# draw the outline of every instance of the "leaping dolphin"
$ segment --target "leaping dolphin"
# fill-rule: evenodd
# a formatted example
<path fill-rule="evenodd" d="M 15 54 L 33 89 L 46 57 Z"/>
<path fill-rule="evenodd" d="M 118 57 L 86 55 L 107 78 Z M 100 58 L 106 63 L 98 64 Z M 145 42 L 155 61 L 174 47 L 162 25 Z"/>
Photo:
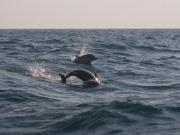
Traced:
<path fill-rule="evenodd" d="M 90 54 L 83 54 L 85 55 L 78 56 L 76 55 L 74 60 L 72 60 L 73 62 L 81 64 L 86 64 L 91 65 L 91 62 L 95 60 L 97 60 L 97 59 L 94 55 Z"/>
<path fill-rule="evenodd" d="M 98 86 L 100 84 L 100 80 L 99 82 L 98 77 L 96 73 L 94 74 L 88 71 L 84 70 L 75 70 L 71 72 L 66 76 L 65 76 L 61 74 L 59 74 L 61 78 L 62 82 L 62 83 L 66 83 L 66 79 L 71 76 L 75 76 L 80 79 L 87 85 L 94 86 Z"/>

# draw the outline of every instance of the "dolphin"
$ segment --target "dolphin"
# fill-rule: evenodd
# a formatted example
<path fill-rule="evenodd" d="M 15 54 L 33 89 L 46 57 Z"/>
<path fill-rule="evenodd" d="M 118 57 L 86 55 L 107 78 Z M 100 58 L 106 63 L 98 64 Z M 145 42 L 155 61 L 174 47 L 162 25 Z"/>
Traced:
<path fill-rule="evenodd" d="M 71 76 L 75 76 L 83 81 L 85 85 L 96 86 L 97 86 L 101 83 L 100 82 L 98 79 L 98 76 L 95 72 L 94 74 L 88 71 L 84 70 L 75 70 L 71 72 L 66 76 L 65 76 L 61 74 L 59 74 L 61 78 L 62 82 L 62 83 L 66 83 L 66 79 L 70 77 Z"/>
<path fill-rule="evenodd" d="M 86 64 L 91 65 L 91 62 L 95 60 L 97 60 L 97 59 L 94 55 L 90 54 L 85 54 L 83 55 L 79 55 L 81 56 L 76 55 L 73 61 L 73 62 L 81 64 Z"/>

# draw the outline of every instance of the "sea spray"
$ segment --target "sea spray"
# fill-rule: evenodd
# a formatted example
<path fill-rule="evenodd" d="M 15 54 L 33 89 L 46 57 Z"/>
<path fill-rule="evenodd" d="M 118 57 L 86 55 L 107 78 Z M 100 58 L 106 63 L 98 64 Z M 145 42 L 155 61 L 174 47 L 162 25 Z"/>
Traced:
<path fill-rule="evenodd" d="M 79 55 L 75 56 L 73 56 L 71 57 L 71 61 L 73 61 L 74 62 L 77 56 L 81 56 L 86 54 L 87 52 L 87 46 L 88 45 L 84 44 L 81 50 Z"/>
<path fill-rule="evenodd" d="M 27 71 L 26 70 L 26 75 L 27 75 L 38 78 L 42 78 L 50 80 L 61 80 L 59 76 L 57 75 L 55 76 L 46 71 L 46 69 L 42 66 L 38 64 L 33 64 L 31 67 L 30 65 Z"/>
<path fill-rule="evenodd" d="M 84 44 L 80 52 L 80 56 L 85 55 L 87 52 L 87 46 L 88 45 Z"/>

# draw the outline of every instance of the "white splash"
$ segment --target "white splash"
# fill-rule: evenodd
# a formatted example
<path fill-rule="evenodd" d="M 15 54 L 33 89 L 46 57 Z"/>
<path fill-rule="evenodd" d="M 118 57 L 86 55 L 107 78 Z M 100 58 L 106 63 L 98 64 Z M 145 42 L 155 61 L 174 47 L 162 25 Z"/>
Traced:
<path fill-rule="evenodd" d="M 84 43 L 83 47 L 80 52 L 80 56 L 85 55 L 87 52 L 87 45 L 85 44 Z"/>
<path fill-rule="evenodd" d="M 81 56 L 86 54 L 87 52 L 87 46 L 88 45 L 84 44 L 81 50 L 79 55 L 75 56 L 73 56 L 71 57 L 71 61 L 73 61 L 74 62 L 78 56 Z"/>
<path fill-rule="evenodd" d="M 72 60 L 74 62 L 76 58 L 76 56 L 72 56 L 71 58 L 71 62 Z"/>
<path fill-rule="evenodd" d="M 49 73 L 46 72 L 45 68 L 41 67 L 41 66 L 37 64 L 35 65 L 34 65 L 30 67 L 29 68 L 26 72 L 26 76 L 27 75 L 38 78 L 42 78 L 52 80 L 60 80 L 62 79 L 58 76 L 54 76 Z"/>

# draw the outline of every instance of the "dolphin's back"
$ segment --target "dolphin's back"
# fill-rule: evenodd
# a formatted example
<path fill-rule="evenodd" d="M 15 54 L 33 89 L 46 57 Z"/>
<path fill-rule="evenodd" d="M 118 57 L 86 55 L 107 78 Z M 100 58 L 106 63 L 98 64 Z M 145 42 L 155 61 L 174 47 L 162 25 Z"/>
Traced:
<path fill-rule="evenodd" d="M 74 70 L 73 72 L 69 73 L 66 77 L 66 79 L 71 76 L 75 76 L 83 81 L 87 81 L 93 79 L 95 79 L 95 76 L 91 73 L 87 71 L 83 70 Z"/>
<path fill-rule="evenodd" d="M 76 63 L 85 64 L 91 64 L 91 62 L 97 59 L 94 55 L 90 54 L 85 54 L 87 55 L 83 55 L 76 58 L 74 62 Z"/>

